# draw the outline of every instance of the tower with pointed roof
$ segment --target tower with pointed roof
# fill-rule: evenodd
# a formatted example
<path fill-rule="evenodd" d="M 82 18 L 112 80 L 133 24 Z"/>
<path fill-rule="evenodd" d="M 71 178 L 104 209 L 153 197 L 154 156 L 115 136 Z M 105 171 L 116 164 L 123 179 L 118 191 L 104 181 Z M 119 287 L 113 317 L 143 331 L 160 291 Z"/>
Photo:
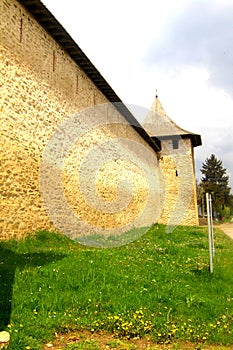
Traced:
<path fill-rule="evenodd" d="M 157 95 L 151 108 L 143 123 L 143 127 L 152 138 L 161 140 L 161 149 L 158 154 L 160 175 L 160 189 L 161 211 L 159 222 L 169 226 L 184 225 L 198 225 L 197 199 L 196 192 L 196 181 L 194 159 L 194 148 L 201 145 L 201 136 L 197 134 L 187 131 L 179 127 L 166 113 Z"/>

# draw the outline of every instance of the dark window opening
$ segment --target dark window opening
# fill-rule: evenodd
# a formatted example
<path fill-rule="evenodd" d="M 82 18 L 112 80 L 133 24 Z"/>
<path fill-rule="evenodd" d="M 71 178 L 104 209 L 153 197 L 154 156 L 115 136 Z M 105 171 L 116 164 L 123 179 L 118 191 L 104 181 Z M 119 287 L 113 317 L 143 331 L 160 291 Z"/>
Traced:
<path fill-rule="evenodd" d="M 76 94 L 78 94 L 79 90 L 79 77 L 77 74 L 76 79 Z"/>
<path fill-rule="evenodd" d="M 178 177 L 178 171 L 176 169 L 176 177 Z"/>
<path fill-rule="evenodd" d="M 56 55 L 55 50 L 53 50 L 52 63 L 52 69 L 54 73 L 55 71 L 55 67 L 56 59 Z"/>
<path fill-rule="evenodd" d="M 20 22 L 20 35 L 19 42 L 22 43 L 23 35 L 23 19 L 21 19 Z"/>
<path fill-rule="evenodd" d="M 172 140 L 173 149 L 178 149 L 179 147 L 179 140 L 177 139 L 173 139 L 175 140 Z"/>

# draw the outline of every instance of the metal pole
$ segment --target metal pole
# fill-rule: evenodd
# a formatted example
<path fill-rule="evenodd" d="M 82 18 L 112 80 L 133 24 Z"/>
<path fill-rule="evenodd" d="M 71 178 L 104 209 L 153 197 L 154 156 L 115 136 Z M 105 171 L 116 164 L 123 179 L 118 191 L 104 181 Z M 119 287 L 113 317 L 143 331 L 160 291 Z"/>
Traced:
<path fill-rule="evenodd" d="M 208 229 L 209 247 L 210 265 L 210 273 L 213 273 L 213 249 L 212 240 L 211 225 L 210 210 L 210 206 L 209 193 L 206 193 L 207 212 L 208 224 Z"/>
<path fill-rule="evenodd" d="M 209 197 L 210 205 L 210 216 L 211 232 L 211 236 L 212 248 L 213 258 L 215 254 L 214 238 L 213 222 L 213 216 L 212 212 L 213 214 L 212 207 L 212 197 L 210 193 Z"/>

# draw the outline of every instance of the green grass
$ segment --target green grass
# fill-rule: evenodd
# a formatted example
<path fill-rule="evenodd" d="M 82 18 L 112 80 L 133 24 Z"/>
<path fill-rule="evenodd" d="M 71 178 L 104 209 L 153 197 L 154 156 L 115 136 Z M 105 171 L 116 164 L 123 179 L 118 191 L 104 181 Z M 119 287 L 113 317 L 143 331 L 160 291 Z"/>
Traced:
<path fill-rule="evenodd" d="M 19 241 L 0 242 L 0 330 L 8 330 L 11 334 L 11 342 L 9 348 L 13 350 L 30 349 L 37 350 L 42 349 L 42 345 L 52 340 L 56 332 L 68 332 L 74 330 L 89 330 L 93 332 L 102 330 L 129 338 L 148 335 L 156 342 L 188 341 L 202 343 L 233 344 L 233 242 L 220 231 L 216 230 L 215 240 L 216 254 L 214 261 L 214 274 L 209 274 L 208 242 L 206 229 L 199 227 L 179 227 L 170 234 L 165 233 L 165 227 L 157 225 L 139 240 L 122 247 L 103 249 L 84 247 L 56 233 L 38 232 L 35 236 Z"/>

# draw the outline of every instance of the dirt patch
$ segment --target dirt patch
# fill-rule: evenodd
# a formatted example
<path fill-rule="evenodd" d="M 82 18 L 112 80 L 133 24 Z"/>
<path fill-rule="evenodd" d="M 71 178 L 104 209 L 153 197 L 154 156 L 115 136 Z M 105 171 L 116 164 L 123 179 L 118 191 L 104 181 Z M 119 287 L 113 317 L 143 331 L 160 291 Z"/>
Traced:
<path fill-rule="evenodd" d="M 233 239 L 233 222 L 229 223 L 224 223 L 218 224 L 214 224 L 214 227 L 217 228 L 221 229 L 225 233 L 231 238 Z M 208 223 L 207 218 L 199 218 L 199 225 L 202 226 L 208 226 Z"/>
<path fill-rule="evenodd" d="M 86 331 L 73 333 L 63 334 L 57 334 L 54 342 L 45 344 L 43 348 L 44 350 L 53 349 L 59 350 L 72 349 L 76 349 L 105 350 L 109 349 L 124 350 L 160 350 L 164 349 L 169 350 L 199 350 L 197 349 L 206 350 L 232 350 L 233 348 L 232 346 L 210 345 L 206 345 L 202 343 L 198 344 L 195 344 L 187 342 L 178 342 L 170 344 L 161 344 L 155 343 L 148 338 L 138 339 L 120 339 L 113 336 L 115 335 L 108 334 L 104 332 L 98 333 L 93 333 Z"/>
<path fill-rule="evenodd" d="M 220 229 L 226 233 L 229 237 L 233 239 L 233 223 L 224 223 L 222 224 L 221 224 L 217 226 L 216 227 Z"/>

